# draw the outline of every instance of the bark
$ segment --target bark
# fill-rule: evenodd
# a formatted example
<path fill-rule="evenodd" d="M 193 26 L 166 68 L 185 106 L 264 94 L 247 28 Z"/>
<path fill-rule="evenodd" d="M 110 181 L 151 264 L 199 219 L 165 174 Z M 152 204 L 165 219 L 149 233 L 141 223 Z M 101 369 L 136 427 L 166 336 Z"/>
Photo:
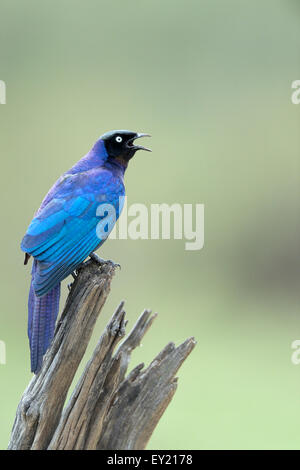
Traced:
<path fill-rule="evenodd" d="M 91 337 L 94 326 L 109 293 L 111 282 L 117 266 L 111 262 L 100 263 L 91 259 L 80 268 L 72 286 L 64 309 L 56 328 L 54 339 L 45 357 L 41 371 L 32 378 L 19 403 L 8 449 L 25 449 L 37 450 L 44 449 L 58 450 L 89 449 L 144 449 L 161 416 L 175 393 L 177 386 L 176 372 L 196 344 L 191 337 L 177 347 L 170 342 L 155 358 L 146 369 L 142 363 L 126 375 L 132 350 L 138 346 L 151 325 L 156 316 L 147 310 L 143 312 L 126 338 L 125 335 L 126 320 L 123 301 L 119 306 L 102 334 L 91 358 L 87 364 L 67 404 L 66 398 Z"/>

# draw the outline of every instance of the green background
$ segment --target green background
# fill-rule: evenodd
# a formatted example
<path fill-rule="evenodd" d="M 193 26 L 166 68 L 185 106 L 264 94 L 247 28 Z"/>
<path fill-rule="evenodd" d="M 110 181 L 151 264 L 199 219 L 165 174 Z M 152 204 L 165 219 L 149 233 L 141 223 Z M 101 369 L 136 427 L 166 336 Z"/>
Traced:
<path fill-rule="evenodd" d="M 131 163 L 126 176 L 128 203 L 205 203 L 205 245 L 202 251 L 185 251 L 183 240 L 110 240 L 101 249 L 101 256 L 114 259 L 122 265 L 113 282 L 111 295 L 99 320 L 85 359 L 89 357 L 103 328 L 121 299 L 125 299 L 130 326 L 146 306 L 160 314 L 138 351 L 134 351 L 132 366 L 141 360 L 147 363 L 171 340 L 178 344 L 189 336 L 196 336 L 198 345 L 179 372 L 179 386 L 174 398 L 151 438 L 148 449 L 277 449 L 300 448 L 300 367 L 291 363 L 291 342 L 300 337 L 299 294 L 299 139 L 300 107 L 291 103 L 291 83 L 300 77 L 299 1 L 176 0 L 58 0 L 0 0 L 0 78 L 7 84 L 7 104 L 0 106 L 1 202 L 0 339 L 6 342 L 7 365 L 0 365 L 0 447 L 6 448 L 18 401 L 30 378 L 26 320 L 30 267 L 24 267 L 19 244 L 35 210 L 54 181 L 88 151 L 99 135 L 108 130 L 122 128 L 151 133 L 152 154 L 140 153 Z"/>

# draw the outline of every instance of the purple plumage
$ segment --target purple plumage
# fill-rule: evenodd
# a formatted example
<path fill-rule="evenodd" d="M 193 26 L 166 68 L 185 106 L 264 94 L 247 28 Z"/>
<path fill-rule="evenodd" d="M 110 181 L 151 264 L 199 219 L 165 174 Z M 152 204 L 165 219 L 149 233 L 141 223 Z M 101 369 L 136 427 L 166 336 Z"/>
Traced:
<path fill-rule="evenodd" d="M 96 143 L 89 153 L 78 162 L 57 181 L 49 191 L 35 215 L 21 243 L 21 247 L 25 254 L 25 265 L 31 256 L 34 258 L 28 304 L 28 332 L 31 355 L 31 370 L 36 374 L 42 366 L 43 356 L 48 348 L 53 337 L 59 306 L 61 281 L 74 271 L 87 257 L 105 241 L 119 216 L 125 193 L 123 178 L 128 162 L 138 149 L 148 150 L 143 147 L 134 145 L 134 140 L 145 135 L 127 131 L 114 131 L 103 135 Z M 113 214 L 99 215 L 100 204 L 113 208 Z M 99 222 L 103 223 L 103 218 L 107 227 L 107 233 L 97 230 Z"/>
<path fill-rule="evenodd" d="M 36 372 L 41 369 L 43 356 L 48 348 L 53 337 L 57 315 L 58 316 L 61 285 L 59 282 L 51 291 L 41 297 L 36 297 L 33 286 L 34 276 L 38 261 L 35 260 L 33 264 L 32 277 L 29 294 L 28 305 L 28 333 L 31 355 L 31 368 L 32 372 Z"/>

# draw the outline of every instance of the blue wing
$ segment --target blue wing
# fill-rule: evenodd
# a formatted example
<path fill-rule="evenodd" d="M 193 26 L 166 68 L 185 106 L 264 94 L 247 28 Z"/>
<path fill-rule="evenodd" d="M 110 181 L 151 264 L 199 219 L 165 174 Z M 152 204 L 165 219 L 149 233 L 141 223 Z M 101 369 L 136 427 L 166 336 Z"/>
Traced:
<path fill-rule="evenodd" d="M 39 211 L 32 221 L 21 244 L 21 249 L 39 261 L 38 266 L 34 279 L 34 288 L 36 296 L 43 296 L 62 280 L 75 270 L 78 265 L 93 251 L 105 241 L 120 213 L 119 198 L 124 196 L 124 187 L 120 180 L 114 179 L 110 173 L 103 171 L 93 176 L 85 174 L 70 175 L 55 186 L 50 198 L 45 206 Z M 102 217 L 98 214 L 100 204 L 108 204 L 115 210 L 112 212 L 103 212 Z M 98 230 L 102 220 L 105 226 Z"/>

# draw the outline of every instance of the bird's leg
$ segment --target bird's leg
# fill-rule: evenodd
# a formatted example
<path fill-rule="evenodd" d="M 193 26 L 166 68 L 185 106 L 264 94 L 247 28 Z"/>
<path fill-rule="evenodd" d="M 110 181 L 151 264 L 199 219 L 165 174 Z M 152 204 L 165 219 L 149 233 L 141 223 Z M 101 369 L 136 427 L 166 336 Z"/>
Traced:
<path fill-rule="evenodd" d="M 96 253 L 92 252 L 89 256 L 92 260 L 101 265 L 104 264 L 111 264 L 115 267 L 119 267 L 121 270 L 121 268 L 120 264 L 116 263 L 115 263 L 111 260 L 105 260 L 100 257 Z M 85 264 L 89 261 L 84 261 L 76 267 L 76 268 L 71 274 L 74 280 L 76 280 L 78 275 L 78 271 L 83 267 L 85 266 Z M 68 288 L 70 288 L 72 284 L 70 284 L 69 283 Z"/>
<path fill-rule="evenodd" d="M 91 254 L 89 255 L 91 259 L 100 264 L 105 264 L 107 261 L 103 259 L 96 254 L 97 253 L 91 252 L 93 253 L 89 253 Z"/>
<path fill-rule="evenodd" d="M 77 279 L 79 270 L 85 266 L 86 262 L 87 261 L 82 261 L 84 262 L 81 262 L 71 274 L 74 280 L 76 280 Z"/>
<path fill-rule="evenodd" d="M 74 281 L 77 279 L 78 273 L 77 269 L 72 272 L 71 275 L 73 277 Z M 67 287 L 69 292 L 70 292 L 73 284 L 73 282 L 72 282 L 68 284 Z"/>
<path fill-rule="evenodd" d="M 115 267 L 119 267 L 121 270 L 121 268 L 120 264 L 116 263 L 111 260 L 105 260 L 100 257 L 95 253 L 93 252 L 89 255 L 92 260 L 101 265 L 102 264 L 111 264 Z"/>

